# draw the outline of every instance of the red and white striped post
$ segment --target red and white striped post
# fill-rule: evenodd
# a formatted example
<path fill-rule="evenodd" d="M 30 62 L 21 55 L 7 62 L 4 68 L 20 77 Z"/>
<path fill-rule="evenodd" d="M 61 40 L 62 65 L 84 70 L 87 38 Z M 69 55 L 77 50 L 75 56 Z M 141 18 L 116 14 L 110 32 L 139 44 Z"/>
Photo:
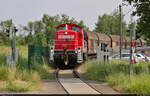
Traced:
<path fill-rule="evenodd" d="M 135 54 L 136 42 L 131 42 L 132 52 L 131 64 L 136 64 L 136 55 Z"/>

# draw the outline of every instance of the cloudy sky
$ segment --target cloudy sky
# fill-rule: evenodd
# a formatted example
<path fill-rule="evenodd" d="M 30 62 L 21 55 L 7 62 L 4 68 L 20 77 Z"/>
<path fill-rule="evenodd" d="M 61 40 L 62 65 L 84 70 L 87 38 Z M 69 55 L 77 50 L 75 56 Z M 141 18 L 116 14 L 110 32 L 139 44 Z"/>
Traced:
<path fill-rule="evenodd" d="M 97 23 L 98 17 L 99 15 L 103 15 L 104 13 L 108 13 L 108 14 L 112 13 L 115 9 L 118 10 L 118 6 L 122 3 L 122 0 L 0 0 L 0 21 L 10 19 L 12 18 L 14 23 L 17 25 L 20 24 L 24 25 L 28 23 L 27 22 L 41 19 L 44 13 L 48 14 L 52 16 L 59 14 L 59 15 L 64 13 L 70 16 L 70 17 L 74 17 L 77 21 L 82 20 L 83 20 L 88 27 L 90 27 L 90 29 L 94 29 L 95 25 L 96 21 Z M 130 6 L 124 6 L 123 9 L 124 14 L 128 12 L 131 8 Z M 129 22 L 130 16 L 130 12 L 129 14 L 125 16 L 125 20 L 128 22 Z"/>

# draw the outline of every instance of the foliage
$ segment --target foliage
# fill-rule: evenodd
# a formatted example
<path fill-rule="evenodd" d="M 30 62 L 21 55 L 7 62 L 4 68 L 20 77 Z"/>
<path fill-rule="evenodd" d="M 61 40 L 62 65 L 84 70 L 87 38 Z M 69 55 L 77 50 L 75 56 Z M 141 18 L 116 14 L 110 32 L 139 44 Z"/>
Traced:
<path fill-rule="evenodd" d="M 3 82 L 5 81 L 7 85 L 3 86 L 3 88 L 0 88 L 0 90 L 16 91 L 19 92 L 26 91 L 30 90 L 30 87 L 38 86 L 38 83 L 40 83 L 40 78 L 39 76 L 35 71 L 31 72 L 31 73 L 24 69 L 24 70 L 17 69 L 14 67 L 10 68 L 12 67 L 4 66 L 0 66 L 0 76 L 1 74 L 0 79 L 0 81 L 4 81 Z"/>
<path fill-rule="evenodd" d="M 25 42 L 28 44 L 42 45 L 46 45 L 45 42 L 46 42 L 45 37 L 46 35 L 44 33 L 43 27 L 44 28 L 42 21 L 36 21 L 34 22 L 29 22 L 28 25 L 23 27 L 24 30 L 28 32 L 28 34 L 25 38 Z"/>
<path fill-rule="evenodd" d="M 49 41 L 52 39 L 54 39 L 54 35 L 56 30 L 56 27 L 60 24 L 61 24 L 60 20 L 60 16 L 58 15 L 54 16 L 50 16 L 46 14 L 44 14 L 42 18 L 42 22 L 43 22 L 46 36 L 46 40 L 47 44 L 51 43 Z"/>
<path fill-rule="evenodd" d="M 37 63 L 32 61 L 33 63 L 31 66 L 31 70 L 34 71 L 38 72 L 38 75 L 40 75 L 40 78 L 43 79 L 54 79 L 53 75 L 51 71 L 51 69 L 48 65 L 44 64 L 35 64 Z M 18 69 L 23 70 L 28 70 L 28 49 L 27 51 L 28 48 L 24 46 L 18 46 L 19 51 L 19 55 L 18 62 L 16 66 Z"/>
<path fill-rule="evenodd" d="M 96 22 L 96 27 L 94 31 L 103 33 L 107 34 L 111 34 L 118 35 L 120 34 L 120 26 L 119 28 L 120 24 L 120 20 L 119 22 L 120 18 L 120 16 L 118 12 L 115 11 L 111 14 L 113 15 L 104 14 L 103 16 L 99 16 L 98 19 L 97 24 Z M 126 32 L 126 28 L 127 29 L 125 21 L 124 22 L 122 18 L 123 24 L 123 31 Z"/>
<path fill-rule="evenodd" d="M 28 44 L 26 45 L 32 44 L 37 45 L 41 45 L 45 46 L 51 43 L 52 44 L 53 42 L 52 41 L 55 37 L 56 27 L 61 24 L 66 23 L 72 23 L 81 25 L 84 29 L 89 30 L 89 28 L 85 26 L 84 22 L 82 20 L 79 22 L 77 22 L 74 18 L 70 18 L 68 15 L 64 14 L 60 15 L 50 16 L 48 14 L 44 14 L 41 20 L 30 22 L 25 26 L 23 26 L 23 32 L 24 30 L 26 34 L 23 35 L 25 36 L 18 36 L 17 38 L 18 42 L 17 40 L 18 45 L 24 45 Z"/>
<path fill-rule="evenodd" d="M 134 65 L 133 66 L 133 75 L 130 76 L 129 73 L 129 63 L 124 61 L 110 61 L 110 63 L 104 64 L 104 62 L 99 62 L 101 61 L 92 60 L 94 61 L 89 61 L 85 63 L 85 69 L 88 76 L 88 79 L 92 80 L 103 81 L 110 83 L 108 84 L 114 87 L 118 90 L 122 92 L 136 93 L 141 94 L 148 94 L 150 92 L 149 90 L 150 86 L 149 81 L 150 83 L 150 75 L 149 77 L 150 71 L 150 62 L 140 62 Z"/>
<path fill-rule="evenodd" d="M 150 21 L 149 23 L 150 19 L 150 0 L 123 0 L 126 1 L 131 5 L 135 7 L 136 7 L 136 11 L 133 12 L 133 15 L 135 15 L 139 16 L 139 19 L 137 23 L 137 29 L 141 31 L 141 35 L 143 35 L 146 40 L 150 41 L 150 31 L 149 33 L 150 29 Z"/>
<path fill-rule="evenodd" d="M 124 91 L 130 93 L 145 94 L 149 94 L 150 92 L 149 87 L 150 89 L 150 83 L 149 85 L 150 81 L 150 77 L 149 74 L 144 74 L 142 73 L 138 75 L 134 75 L 130 76 L 123 73 L 118 73 L 120 74 L 109 76 L 108 75 L 108 79 L 107 77 L 108 82 L 111 86 L 115 86 L 119 89 L 121 90 L 119 91 Z"/>
<path fill-rule="evenodd" d="M 6 31 L 6 29 L 11 30 L 13 25 L 12 19 L 4 21 L 2 21 L 0 23 L 0 45 L 6 45 L 10 44 L 10 41 L 6 34 L 7 34 Z M 12 34 L 11 32 L 10 34 Z"/>
<path fill-rule="evenodd" d="M 50 67 L 46 65 L 34 64 L 32 66 L 32 70 L 34 70 L 38 72 L 42 80 L 43 79 L 54 79 L 54 77 L 51 71 L 51 68 Z"/>
<path fill-rule="evenodd" d="M 28 67 L 28 48 L 25 46 L 17 46 L 19 52 L 18 61 L 14 67 L 11 67 L 6 64 L 6 54 L 10 53 L 11 52 L 11 48 L 6 46 L 1 46 L 0 49 L 4 51 L 0 52 L 0 90 L 9 91 L 13 91 L 20 92 L 29 91 L 35 89 L 40 89 L 41 79 L 54 79 L 54 77 L 49 66 L 45 65 L 41 65 L 37 64 L 32 65 L 32 68 L 29 72 Z"/>

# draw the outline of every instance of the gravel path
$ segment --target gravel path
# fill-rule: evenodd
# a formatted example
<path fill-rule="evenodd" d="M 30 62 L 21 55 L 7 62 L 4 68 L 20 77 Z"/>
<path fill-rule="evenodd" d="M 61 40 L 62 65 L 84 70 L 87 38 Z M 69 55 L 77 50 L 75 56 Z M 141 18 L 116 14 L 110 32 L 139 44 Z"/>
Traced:
<path fill-rule="evenodd" d="M 76 77 L 73 71 L 74 70 L 60 70 L 58 75 L 58 79 L 62 86 L 64 87 L 68 94 L 102 94 L 98 92 L 92 88 L 84 82 L 79 78 Z"/>
<path fill-rule="evenodd" d="M 56 80 L 42 80 L 42 85 L 40 90 L 30 92 L 26 92 L 24 93 L 31 94 L 67 94 L 60 84 L 58 84 Z M 100 92 L 104 94 L 122 94 L 116 91 L 112 88 L 106 83 L 102 82 L 99 82 L 86 80 L 85 81 L 86 76 L 85 74 L 81 74 L 81 75 L 80 77 L 85 80 L 84 81 L 85 82 L 87 83 Z M 67 78 L 68 77 L 68 73 L 67 75 L 62 75 L 63 78 Z M 9 92 L 1 91 L 0 93 L 4 94 Z"/>
<path fill-rule="evenodd" d="M 43 84 L 41 90 L 36 92 L 37 91 L 31 93 L 42 93 L 55 94 L 66 94 L 66 93 L 62 87 L 60 87 L 62 86 L 55 81 L 57 80 L 43 80 Z"/>
<path fill-rule="evenodd" d="M 88 81 L 84 81 L 96 89 L 104 94 L 120 94 L 120 93 L 116 91 L 112 88 L 106 83 L 102 82 Z"/>

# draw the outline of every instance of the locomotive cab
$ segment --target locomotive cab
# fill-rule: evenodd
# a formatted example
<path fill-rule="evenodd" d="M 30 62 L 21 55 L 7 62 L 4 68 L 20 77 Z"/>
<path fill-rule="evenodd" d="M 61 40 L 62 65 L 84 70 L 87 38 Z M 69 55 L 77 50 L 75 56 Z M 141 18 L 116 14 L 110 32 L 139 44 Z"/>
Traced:
<path fill-rule="evenodd" d="M 55 42 L 54 57 L 54 61 L 58 66 L 59 67 L 64 66 L 75 67 L 78 63 L 82 63 L 83 61 L 83 50 L 85 49 L 84 46 L 84 35 L 81 27 L 75 24 L 67 23 L 65 24 L 59 25 L 56 30 L 55 38 Z"/>

